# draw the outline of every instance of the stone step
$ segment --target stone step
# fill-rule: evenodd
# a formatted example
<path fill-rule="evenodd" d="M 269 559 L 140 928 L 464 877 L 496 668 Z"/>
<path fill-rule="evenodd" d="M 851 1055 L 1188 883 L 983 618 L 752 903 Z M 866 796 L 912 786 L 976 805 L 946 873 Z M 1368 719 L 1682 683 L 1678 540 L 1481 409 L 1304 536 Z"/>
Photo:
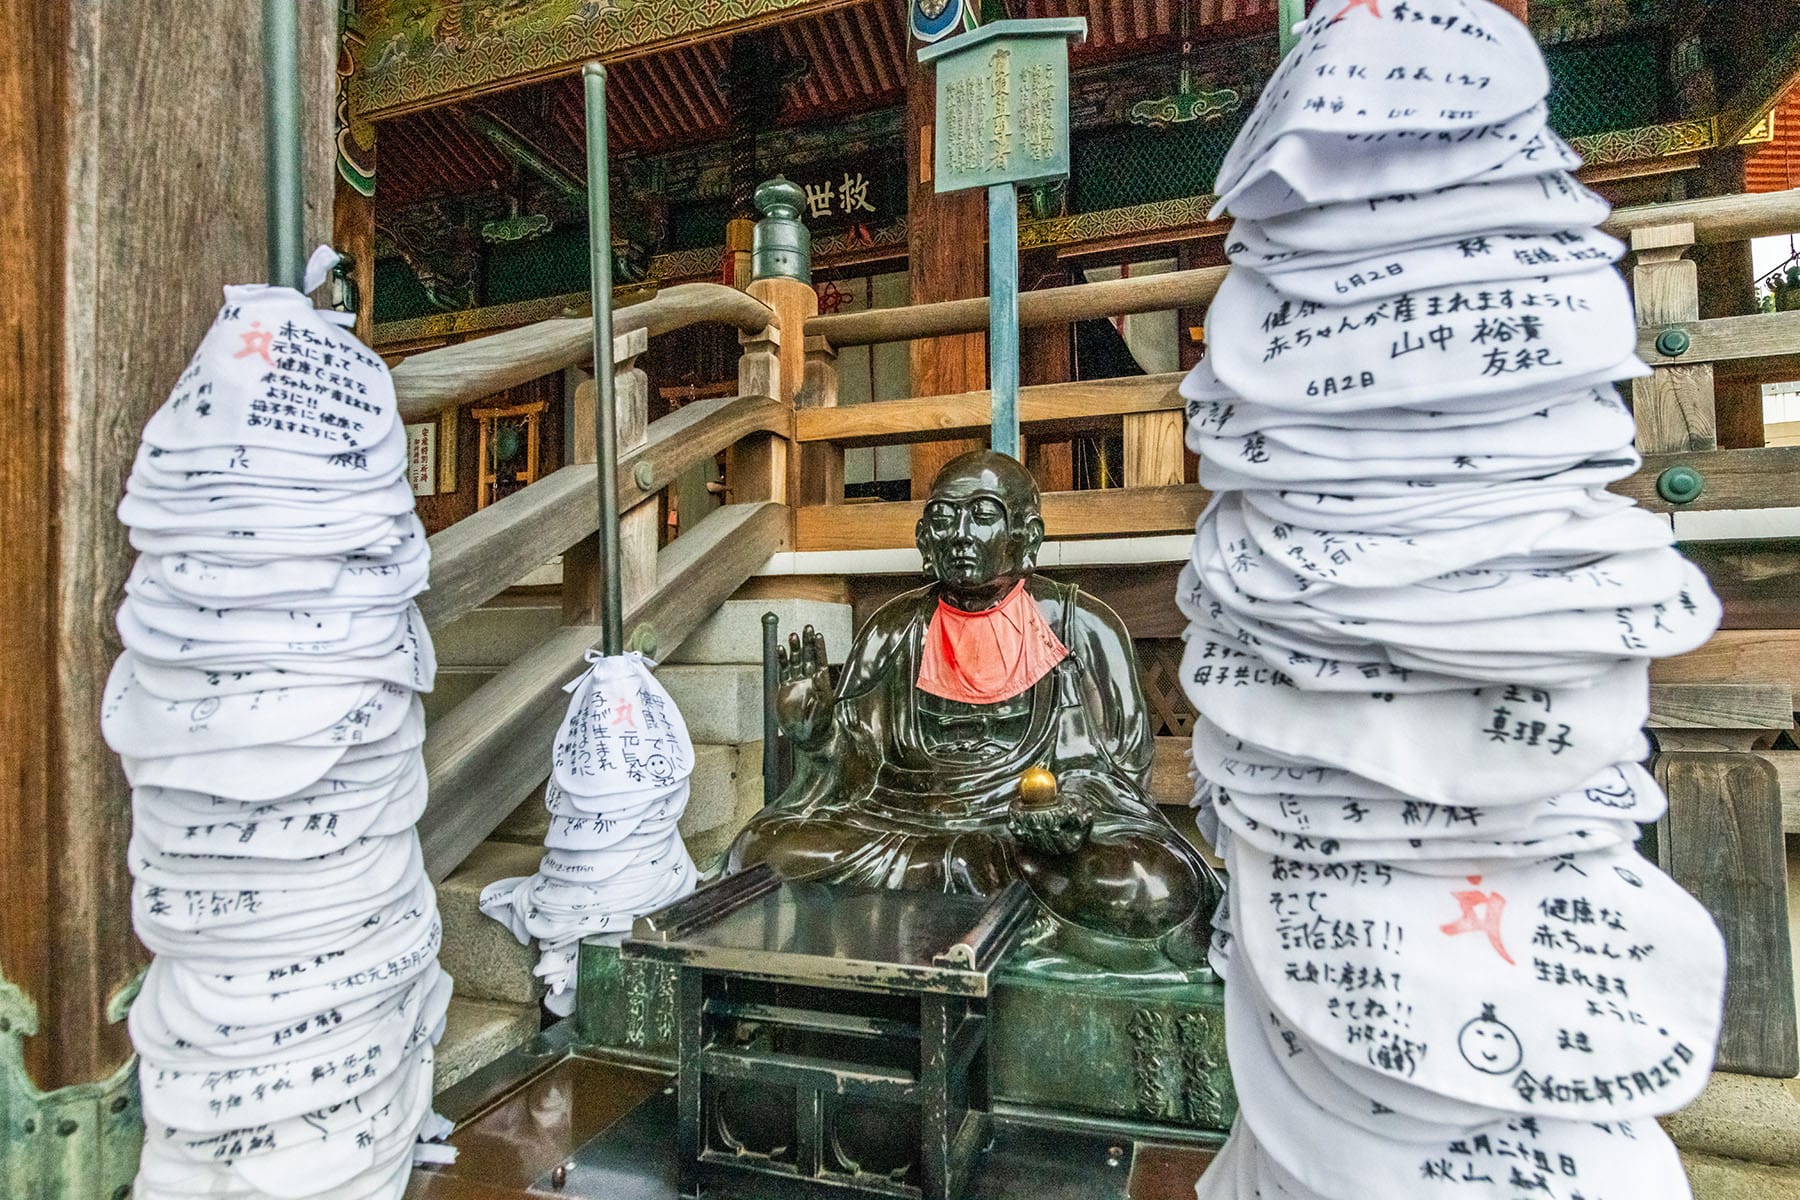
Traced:
<path fill-rule="evenodd" d="M 852 624 L 851 605 L 804 599 L 729 600 L 662 661 L 671 664 L 761 664 L 762 616 L 767 612 L 776 612 L 782 639 L 810 624 L 825 635 L 828 656 L 833 663 L 842 662 L 851 644 Z"/>
<path fill-rule="evenodd" d="M 694 743 L 738 744 L 761 739 L 764 735 L 762 705 L 762 670 L 760 664 L 661 665 L 655 672 L 681 713 Z"/>
<path fill-rule="evenodd" d="M 1773 1200 L 1800 1195 L 1800 1168 L 1752 1162 L 1684 1151 L 1682 1162 L 1694 1200 Z"/>
<path fill-rule="evenodd" d="M 427 727 L 448 713 L 482 685 L 492 679 L 498 671 L 494 668 L 480 667 L 440 667 L 437 672 L 433 691 L 422 696 Z"/>
<path fill-rule="evenodd" d="M 688 808 L 680 825 L 690 855 L 703 872 L 709 870 L 748 820 L 763 807 L 762 768 L 762 741 L 756 740 L 734 747 L 696 747 L 696 770 L 692 778 Z"/>
<path fill-rule="evenodd" d="M 543 789 L 541 784 L 494 831 L 489 840 L 522 844 L 541 848 L 548 829 L 549 815 L 544 806 Z"/>
<path fill-rule="evenodd" d="M 435 1051 L 434 1092 L 442 1093 L 474 1072 L 529 1041 L 539 1033 L 542 1011 L 537 1003 L 510 1003 L 481 1000 L 458 994 L 452 997 L 448 1008 L 445 1031 Z M 461 982 L 458 978 L 457 989 L 460 994 Z"/>
<path fill-rule="evenodd" d="M 560 600 L 546 601 L 534 598 L 493 603 L 476 609 L 442 627 L 430 630 L 439 667 L 476 667 L 495 672 L 544 640 L 562 624 Z"/>
<path fill-rule="evenodd" d="M 1800 1079 L 1767 1078 L 1714 1071 L 1702 1093 L 1684 1109 L 1658 1119 L 1682 1153 L 1766 1163 L 1800 1169 Z"/>
<path fill-rule="evenodd" d="M 521 945 L 506 926 L 481 913 L 478 906 L 481 889 L 497 879 L 534 874 L 542 854 L 541 842 L 537 845 L 491 841 L 480 844 L 459 869 L 438 885 L 437 896 L 444 931 L 439 961 L 456 978 L 455 993 L 472 999 L 536 1005 L 544 989 L 532 972 L 539 954 L 534 945 Z"/>

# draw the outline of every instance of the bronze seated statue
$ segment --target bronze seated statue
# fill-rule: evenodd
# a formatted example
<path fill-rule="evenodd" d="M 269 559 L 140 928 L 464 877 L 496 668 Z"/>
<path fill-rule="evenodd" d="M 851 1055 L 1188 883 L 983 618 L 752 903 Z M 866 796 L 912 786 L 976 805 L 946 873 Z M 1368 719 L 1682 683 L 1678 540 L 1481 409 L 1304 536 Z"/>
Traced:
<path fill-rule="evenodd" d="M 1044 531 L 1037 488 L 1023 466 L 1005 455 L 979 450 L 952 460 L 936 477 L 916 533 L 930 583 L 882 606 L 857 635 L 834 691 L 822 636 L 809 627 L 783 650 L 777 706 L 781 726 L 796 748 L 796 774 L 783 796 L 745 827 L 730 851 L 731 870 L 767 862 L 783 879 L 991 895 L 1018 878 L 1027 884 L 1043 911 L 1031 968 L 1049 972 L 1182 972 L 1201 965 L 1220 884 L 1203 858 L 1181 837 L 1146 794 L 1153 742 L 1131 643 L 1119 616 L 1080 589 L 1033 574 Z"/>

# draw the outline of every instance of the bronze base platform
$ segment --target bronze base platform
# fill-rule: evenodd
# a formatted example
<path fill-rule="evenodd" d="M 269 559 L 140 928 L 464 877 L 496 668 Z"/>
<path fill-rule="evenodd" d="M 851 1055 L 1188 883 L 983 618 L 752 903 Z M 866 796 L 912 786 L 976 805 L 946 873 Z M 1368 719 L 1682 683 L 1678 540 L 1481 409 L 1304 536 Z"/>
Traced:
<path fill-rule="evenodd" d="M 1209 980 L 1167 981 L 1100 975 L 1087 979 L 1047 978 L 1031 970 L 1029 949 L 1000 968 L 993 991 L 992 1092 L 997 1104 L 1169 1126 L 1176 1137 L 1188 1130 L 1224 1132 L 1236 1114 L 1236 1098 L 1225 1059 L 1222 986 Z M 578 1011 L 579 1043 L 604 1053 L 617 1052 L 674 1069 L 676 1060 L 676 970 L 666 964 L 621 958 L 618 947 L 590 941 L 581 947 Z"/>
<path fill-rule="evenodd" d="M 491 1065 L 441 1098 L 439 1108 L 459 1124 L 450 1142 L 460 1150 L 457 1163 L 417 1169 L 406 1193 L 407 1200 L 544 1200 L 678 1200 L 676 1136 L 677 1117 L 673 1075 L 653 1067 L 571 1051 L 572 1028 L 547 1033 L 536 1045 Z M 1217 1139 L 1180 1143 L 1158 1140 L 1153 1131 L 1057 1120 L 1052 1116 L 1009 1111 L 996 1113 L 991 1144 L 981 1152 L 963 1195 L 968 1200 L 1190 1200 L 1196 1181 L 1215 1153 Z M 790 1200 L 775 1181 L 758 1181 L 755 1193 L 708 1190 L 705 1195 L 750 1200 Z"/>

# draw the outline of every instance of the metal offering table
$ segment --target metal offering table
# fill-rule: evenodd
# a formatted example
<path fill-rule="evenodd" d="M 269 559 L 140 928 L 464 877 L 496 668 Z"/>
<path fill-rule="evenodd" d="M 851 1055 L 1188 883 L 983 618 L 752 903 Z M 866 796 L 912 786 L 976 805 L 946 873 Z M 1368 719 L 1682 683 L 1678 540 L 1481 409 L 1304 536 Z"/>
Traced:
<path fill-rule="evenodd" d="M 722 880 L 638 922 L 620 957 L 664 962 L 677 968 L 678 1151 L 681 1193 L 691 1196 L 710 1184 L 743 1186 L 777 1178 L 823 1195 L 867 1194 L 935 1200 L 960 1196 L 989 1131 L 987 1088 L 988 997 L 992 972 L 1020 935 L 1033 906 L 1026 888 L 1017 882 L 994 898 L 783 883 L 764 867 Z"/>

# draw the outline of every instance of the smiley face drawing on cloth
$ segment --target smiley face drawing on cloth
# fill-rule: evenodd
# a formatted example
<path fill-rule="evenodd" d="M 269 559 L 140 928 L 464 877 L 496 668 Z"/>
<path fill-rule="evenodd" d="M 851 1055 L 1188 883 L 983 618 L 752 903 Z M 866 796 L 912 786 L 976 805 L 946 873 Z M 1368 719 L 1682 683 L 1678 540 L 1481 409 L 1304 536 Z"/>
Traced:
<path fill-rule="evenodd" d="M 662 785 L 672 782 L 675 777 L 674 765 L 668 756 L 656 752 L 646 757 L 643 762 L 643 766 L 656 784 Z"/>
<path fill-rule="evenodd" d="M 1517 1036 L 1511 1028 L 1497 1018 L 1492 1004 L 1483 1004 L 1481 1015 L 1466 1023 L 1458 1034 L 1458 1049 L 1465 1061 L 1477 1070 L 1490 1075 L 1504 1075 L 1517 1068 L 1522 1060 L 1522 1047 Z"/>

